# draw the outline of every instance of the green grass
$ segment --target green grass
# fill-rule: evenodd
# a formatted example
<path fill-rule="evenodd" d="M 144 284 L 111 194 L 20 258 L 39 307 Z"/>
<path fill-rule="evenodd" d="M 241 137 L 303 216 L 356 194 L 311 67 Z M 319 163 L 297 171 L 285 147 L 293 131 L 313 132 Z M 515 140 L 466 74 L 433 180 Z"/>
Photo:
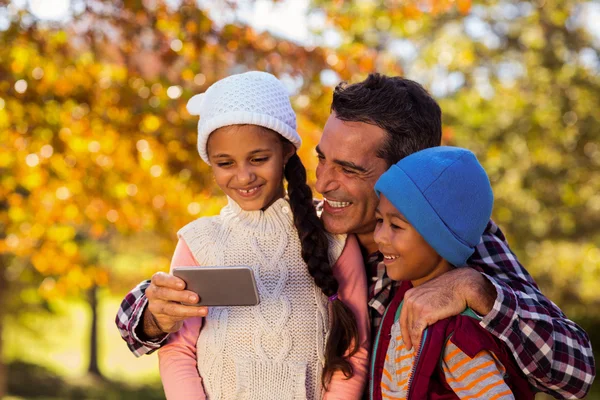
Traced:
<path fill-rule="evenodd" d="M 9 363 L 8 388 L 12 399 L 20 399 L 73 400 L 78 399 L 101 400 L 164 400 L 164 395 L 160 383 L 140 385 L 135 385 L 112 381 L 90 376 L 83 376 L 76 379 L 62 377 L 40 366 L 22 362 Z"/>
<path fill-rule="evenodd" d="M 91 312 L 86 302 L 74 302 L 60 301 L 55 304 L 56 315 L 45 315 L 35 314 L 20 316 L 24 324 L 8 323 L 4 331 L 4 361 L 20 360 L 39 365 L 66 378 L 78 378 L 85 375 L 89 361 L 89 348 L 88 344 L 90 331 Z M 98 323 L 99 337 L 99 365 L 102 372 L 108 379 L 136 384 L 154 383 L 159 382 L 158 363 L 156 354 L 137 358 L 131 353 L 117 331 L 114 320 L 121 298 L 111 297 L 102 292 L 99 301 L 99 319 Z"/>
<path fill-rule="evenodd" d="M 4 360 L 9 363 L 9 392 L 12 396 L 5 399 L 26 399 L 49 400 L 67 399 L 150 400 L 163 400 L 164 396 L 158 371 L 158 360 L 155 354 L 138 358 L 131 353 L 117 331 L 114 320 L 121 298 L 112 297 L 103 292 L 99 299 L 99 366 L 106 379 L 96 379 L 86 374 L 89 361 L 89 340 L 91 313 L 88 305 L 82 301 L 60 301 L 52 305 L 56 312 L 54 315 L 30 314 L 20 315 L 20 324 L 9 319 L 4 331 Z"/>

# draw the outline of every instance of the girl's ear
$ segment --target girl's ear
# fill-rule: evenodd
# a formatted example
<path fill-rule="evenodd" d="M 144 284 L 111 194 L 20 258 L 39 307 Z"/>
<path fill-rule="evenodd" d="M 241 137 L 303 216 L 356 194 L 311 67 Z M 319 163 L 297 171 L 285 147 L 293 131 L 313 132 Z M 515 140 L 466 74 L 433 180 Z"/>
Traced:
<path fill-rule="evenodd" d="M 285 166 L 291 157 L 296 153 L 296 149 L 294 145 L 291 143 L 287 141 L 283 143 L 283 160 L 284 166 Z"/>

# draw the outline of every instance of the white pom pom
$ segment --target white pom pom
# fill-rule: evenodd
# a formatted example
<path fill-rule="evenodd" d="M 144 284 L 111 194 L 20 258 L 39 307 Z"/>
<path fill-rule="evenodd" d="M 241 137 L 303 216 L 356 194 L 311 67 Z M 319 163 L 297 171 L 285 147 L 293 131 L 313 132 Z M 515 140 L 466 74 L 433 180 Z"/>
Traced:
<path fill-rule="evenodd" d="M 189 99 L 189 100 L 186 107 L 188 111 L 191 115 L 193 115 L 197 116 L 201 114 L 202 105 L 204 97 L 205 97 L 204 93 L 193 96 L 193 97 Z"/>

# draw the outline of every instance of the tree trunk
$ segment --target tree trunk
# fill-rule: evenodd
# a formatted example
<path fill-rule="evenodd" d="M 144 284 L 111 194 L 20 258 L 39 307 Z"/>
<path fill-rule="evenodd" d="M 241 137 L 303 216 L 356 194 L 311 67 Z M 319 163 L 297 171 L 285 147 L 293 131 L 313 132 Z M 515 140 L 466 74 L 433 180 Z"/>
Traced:
<path fill-rule="evenodd" d="M 103 378 L 99 368 L 98 363 L 98 315 L 97 286 L 93 285 L 89 292 L 89 303 L 91 308 L 92 314 L 90 337 L 89 347 L 90 353 L 90 357 L 88 369 L 88 373 L 96 377 Z"/>
<path fill-rule="evenodd" d="M 8 372 L 3 360 L 2 355 L 3 347 L 2 338 L 3 322 L 3 317 L 0 313 L 0 399 L 3 399 L 7 394 L 7 374 Z M 3 275 L 3 271 L 0 270 L 0 274 Z M 2 296 L 0 291 L 0 297 Z"/>
<path fill-rule="evenodd" d="M 7 394 L 7 374 L 8 372 L 3 359 L 3 332 L 6 298 L 8 283 L 6 279 L 5 273 L 7 265 L 7 258 L 4 256 L 0 256 L 0 399 L 3 399 Z"/>

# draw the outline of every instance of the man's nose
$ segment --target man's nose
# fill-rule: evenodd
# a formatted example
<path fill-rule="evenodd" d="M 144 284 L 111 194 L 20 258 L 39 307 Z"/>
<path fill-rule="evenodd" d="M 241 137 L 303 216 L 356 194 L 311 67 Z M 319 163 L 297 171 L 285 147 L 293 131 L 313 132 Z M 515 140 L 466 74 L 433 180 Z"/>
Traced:
<path fill-rule="evenodd" d="M 316 172 L 316 180 L 315 187 L 316 191 L 321 194 L 325 194 L 334 190 L 338 188 L 337 182 L 335 178 L 335 171 L 327 166 L 323 165 L 318 165 Z"/>

